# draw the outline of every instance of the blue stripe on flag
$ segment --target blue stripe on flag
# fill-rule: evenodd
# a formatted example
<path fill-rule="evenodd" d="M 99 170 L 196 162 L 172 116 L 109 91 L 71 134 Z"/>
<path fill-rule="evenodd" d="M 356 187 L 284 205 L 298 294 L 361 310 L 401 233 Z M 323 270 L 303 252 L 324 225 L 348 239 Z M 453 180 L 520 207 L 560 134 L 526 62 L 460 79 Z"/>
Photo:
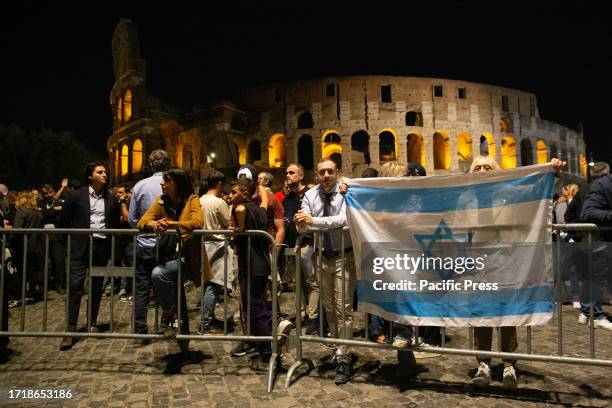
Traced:
<path fill-rule="evenodd" d="M 520 289 L 508 289 L 486 292 L 450 292 L 434 293 L 407 291 L 375 291 L 370 281 L 359 280 L 357 284 L 359 302 L 373 304 L 388 312 L 406 316 L 470 318 L 500 316 L 528 315 L 535 313 L 552 313 L 554 309 L 554 289 L 552 285 Z"/>
<path fill-rule="evenodd" d="M 381 212 L 433 213 L 489 208 L 542 200 L 551 200 L 554 184 L 554 173 L 548 172 L 541 174 L 528 176 L 502 181 L 461 186 L 451 186 L 442 188 L 398 189 L 393 189 L 351 186 L 346 195 L 346 202 L 348 206 L 356 209 Z"/>

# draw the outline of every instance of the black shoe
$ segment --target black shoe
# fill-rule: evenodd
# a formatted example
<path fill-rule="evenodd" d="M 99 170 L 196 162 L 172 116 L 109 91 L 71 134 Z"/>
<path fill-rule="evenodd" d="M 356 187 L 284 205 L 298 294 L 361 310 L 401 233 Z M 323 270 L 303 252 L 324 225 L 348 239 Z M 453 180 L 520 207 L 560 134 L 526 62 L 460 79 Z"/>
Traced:
<path fill-rule="evenodd" d="M 318 319 L 313 319 L 315 320 L 310 320 L 307 326 L 306 327 L 305 333 L 306 335 L 310 335 L 317 336 L 319 333 L 319 323 Z"/>
<path fill-rule="evenodd" d="M 351 374 L 351 368 L 349 364 L 345 363 L 339 363 L 336 369 L 336 375 L 334 379 L 334 383 L 337 385 L 345 384 L 345 383 L 349 382 Z"/>
<path fill-rule="evenodd" d="M 338 366 L 337 357 L 335 353 L 333 353 L 328 356 L 324 357 L 319 360 L 319 367 L 318 371 L 321 372 L 330 370 L 335 368 Z"/>
<path fill-rule="evenodd" d="M 256 351 L 256 348 L 254 347 L 248 343 L 244 342 L 240 342 L 229 354 L 233 357 L 241 357 Z"/>

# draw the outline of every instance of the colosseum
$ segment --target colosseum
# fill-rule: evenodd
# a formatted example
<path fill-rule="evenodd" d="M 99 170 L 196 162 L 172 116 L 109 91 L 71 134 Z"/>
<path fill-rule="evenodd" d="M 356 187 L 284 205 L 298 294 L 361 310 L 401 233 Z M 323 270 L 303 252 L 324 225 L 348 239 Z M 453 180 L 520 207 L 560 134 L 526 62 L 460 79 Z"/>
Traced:
<path fill-rule="evenodd" d="M 242 90 L 231 101 L 219 100 L 184 113 L 156 99 L 147 92 L 146 63 L 141 57 L 137 30 L 130 20 L 122 19 L 116 28 L 112 40 L 115 82 L 109 97 L 114 116 L 113 131 L 107 142 L 115 182 L 139 179 L 145 172 L 144 159 L 154 149 L 163 148 L 172 153 L 175 165 L 189 170 L 197 178 L 212 167 L 225 171 L 233 171 L 239 164 L 248 163 L 279 173 L 288 163 L 299 162 L 309 171 L 321 157 L 334 159 L 345 175 L 357 176 L 367 167 L 378 167 L 385 161 L 420 162 L 429 175 L 465 172 L 476 154 L 490 154 L 505 168 L 548 162 L 552 156 L 568 161 L 566 178 L 585 178 L 587 167 L 583 134 L 543 119 L 539 115 L 536 95 L 518 90 L 458 80 L 416 77 L 376 76 L 331 77 L 263 85 Z"/>

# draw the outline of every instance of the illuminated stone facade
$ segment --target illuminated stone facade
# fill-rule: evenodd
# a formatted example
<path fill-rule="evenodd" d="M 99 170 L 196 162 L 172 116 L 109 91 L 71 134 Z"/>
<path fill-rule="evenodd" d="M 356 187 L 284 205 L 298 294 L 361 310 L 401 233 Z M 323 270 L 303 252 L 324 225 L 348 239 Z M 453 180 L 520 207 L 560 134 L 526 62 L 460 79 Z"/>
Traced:
<path fill-rule="evenodd" d="M 246 162 L 265 168 L 282 168 L 292 161 L 301 162 L 309 171 L 320 157 L 330 157 L 340 163 L 344 175 L 357 176 L 367 167 L 378 167 L 385 161 L 392 160 L 421 162 L 430 176 L 467 171 L 473 157 L 486 151 L 504 168 L 547 162 L 554 156 L 568 161 L 567 173 L 578 177 L 586 175 L 585 142 L 580 133 L 540 118 L 535 94 L 500 87 L 456 80 L 415 77 L 374 76 L 333 77 L 265 85 L 241 90 L 231 102 L 223 101 L 182 114 L 151 97 L 146 90 L 145 62 L 140 58 L 136 31 L 129 20 L 121 20 L 112 39 L 116 82 L 110 95 L 114 114 L 114 131 L 107 142 L 116 180 L 133 179 L 143 170 L 139 165 L 152 149 L 163 148 L 171 152 L 177 166 L 189 169 L 198 177 L 210 166 L 227 170 Z"/>

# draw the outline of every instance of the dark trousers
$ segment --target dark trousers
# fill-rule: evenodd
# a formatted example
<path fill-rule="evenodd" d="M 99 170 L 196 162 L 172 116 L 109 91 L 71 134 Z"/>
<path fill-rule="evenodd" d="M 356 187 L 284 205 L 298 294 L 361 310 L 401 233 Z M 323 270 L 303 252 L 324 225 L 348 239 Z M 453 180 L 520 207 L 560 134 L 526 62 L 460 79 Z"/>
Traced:
<path fill-rule="evenodd" d="M 58 234 L 49 234 L 49 261 L 51 265 L 55 282 L 56 289 L 65 288 L 66 284 L 66 272 L 65 259 L 66 255 L 64 246 L 60 240 Z"/>
<path fill-rule="evenodd" d="M 261 276 L 256 277 L 251 277 L 251 333 L 247 333 L 257 336 L 271 336 L 272 330 L 272 320 L 271 307 L 270 303 L 266 301 L 265 296 L 268 278 Z M 239 281 L 241 297 L 241 313 L 246 328 L 247 315 L 248 289 L 248 285 L 246 273 L 239 271 Z M 271 355 L 271 343 L 267 342 L 257 342 L 258 349 L 261 356 L 267 356 Z"/>
<path fill-rule="evenodd" d="M 135 303 L 135 332 L 145 334 L 148 332 L 147 323 L 147 318 L 150 292 L 153 286 L 151 278 L 153 269 L 157 266 L 155 248 L 145 248 L 137 246 L 136 251 L 136 274 L 135 279 L 136 293 L 132 296 Z M 126 249 L 127 258 L 132 259 L 133 252 L 133 246 L 129 245 Z"/>
<path fill-rule="evenodd" d="M 8 286 L 7 282 L 8 272 L 5 267 L 5 278 L 3 282 L 0 282 L 3 286 L 2 310 L 0 330 L 3 331 L 8 331 L 8 297 L 9 299 L 8 292 Z M 0 336 L 0 349 L 4 348 L 8 345 L 9 341 L 9 336 Z"/>
<path fill-rule="evenodd" d="M 70 292 L 68 300 L 69 304 L 68 331 L 76 331 L 83 289 L 89 266 L 89 250 L 85 255 L 77 259 L 71 259 L 70 270 Z M 103 289 L 103 277 L 93 277 L 91 280 L 92 291 L 89 295 L 91 298 L 91 325 L 96 325 Z M 109 261 L 110 255 L 109 248 L 105 240 L 94 238 L 92 266 L 107 266 Z"/>

